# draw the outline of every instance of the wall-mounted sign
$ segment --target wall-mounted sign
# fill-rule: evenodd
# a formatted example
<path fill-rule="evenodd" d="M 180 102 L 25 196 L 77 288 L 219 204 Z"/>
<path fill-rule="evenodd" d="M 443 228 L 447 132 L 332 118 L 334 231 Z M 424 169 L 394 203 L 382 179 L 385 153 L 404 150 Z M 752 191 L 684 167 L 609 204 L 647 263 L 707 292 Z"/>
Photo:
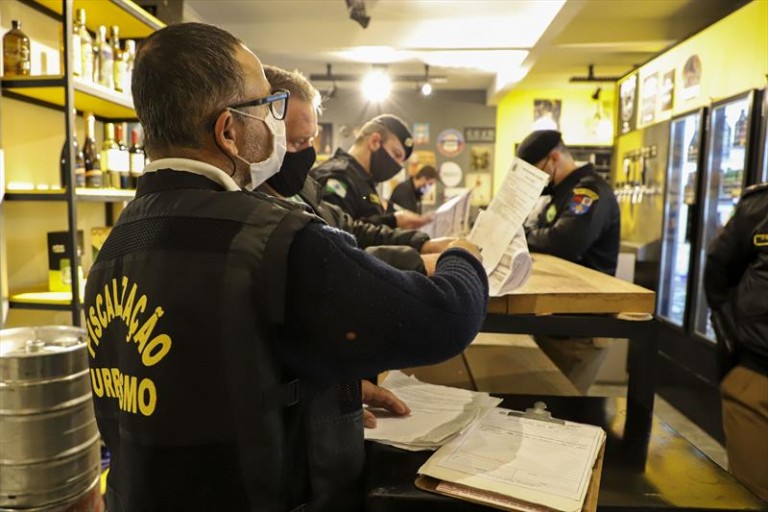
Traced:
<path fill-rule="evenodd" d="M 430 128 L 429 123 L 413 123 L 413 141 L 415 145 L 425 145 L 429 144 L 430 138 Z"/>
<path fill-rule="evenodd" d="M 464 129 L 465 139 L 466 143 L 491 143 L 495 142 L 495 127 L 468 127 Z"/>
<path fill-rule="evenodd" d="M 673 69 L 665 73 L 662 78 L 660 98 L 660 107 L 662 112 L 666 112 L 672 110 L 674 103 L 675 75 L 675 70 Z"/>
<path fill-rule="evenodd" d="M 634 74 L 627 78 L 620 86 L 620 100 L 619 133 L 624 134 L 628 133 L 636 128 L 637 110 L 637 89 L 638 75 Z"/>
<path fill-rule="evenodd" d="M 656 106 L 660 88 L 659 87 L 659 76 L 657 72 L 655 72 L 643 78 L 642 89 L 642 95 L 641 124 L 646 125 L 651 123 L 655 120 Z"/>
<path fill-rule="evenodd" d="M 562 100 L 558 99 L 535 99 L 534 102 L 533 116 L 534 120 L 531 127 L 531 131 L 544 130 L 559 130 L 559 121 L 562 104 Z"/>
<path fill-rule="evenodd" d="M 694 54 L 686 60 L 682 72 L 682 89 L 681 94 L 684 99 L 690 99 L 699 95 L 700 89 L 700 83 L 702 71 L 702 64 L 700 58 Z"/>
<path fill-rule="evenodd" d="M 437 148 L 440 153 L 441 154 L 446 157 L 454 157 L 458 155 L 463 151 L 465 144 L 464 137 L 458 130 L 452 129 L 445 129 L 437 136 Z"/>
<path fill-rule="evenodd" d="M 439 173 L 441 182 L 447 187 L 456 187 L 461 183 L 463 175 L 461 168 L 456 162 L 444 162 L 440 167 Z"/>

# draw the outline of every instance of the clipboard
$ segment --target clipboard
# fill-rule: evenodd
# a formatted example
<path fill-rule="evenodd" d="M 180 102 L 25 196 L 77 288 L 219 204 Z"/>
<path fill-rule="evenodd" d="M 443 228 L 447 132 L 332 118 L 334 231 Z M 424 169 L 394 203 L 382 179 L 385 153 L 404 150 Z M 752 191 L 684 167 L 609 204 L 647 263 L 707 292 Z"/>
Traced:
<path fill-rule="evenodd" d="M 416 487 L 422 490 L 501 510 L 514 511 L 554 512 L 555 509 L 511 497 L 507 495 L 444 481 L 424 475 L 418 475 L 415 481 Z M 596 512 L 604 457 L 605 441 L 604 439 L 593 466 L 589 484 L 582 508 L 582 512 Z M 552 417 L 550 412 L 546 410 L 546 405 L 542 402 L 536 402 L 533 408 L 528 408 L 525 413 L 518 414 L 525 418 L 564 424 L 564 420 Z"/>

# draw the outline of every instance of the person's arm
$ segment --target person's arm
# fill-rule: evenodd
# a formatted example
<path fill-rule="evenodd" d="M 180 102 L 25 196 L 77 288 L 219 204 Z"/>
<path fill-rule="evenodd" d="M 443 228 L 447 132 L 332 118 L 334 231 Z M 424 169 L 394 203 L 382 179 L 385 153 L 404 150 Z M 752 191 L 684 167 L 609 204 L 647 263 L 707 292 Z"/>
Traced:
<path fill-rule="evenodd" d="M 541 252 L 549 254 L 571 261 L 579 261 L 583 255 L 595 242 L 599 237 L 602 231 L 610 222 L 611 209 L 608 200 L 599 197 L 595 199 L 587 198 L 590 203 L 586 211 L 581 212 L 581 202 L 586 196 L 574 194 L 569 199 L 558 219 L 552 226 L 541 228 L 527 228 L 526 236 L 529 249 L 533 252 Z M 590 189 L 594 194 L 598 194 L 597 188 L 581 187 Z"/>
<path fill-rule="evenodd" d="M 751 233 L 759 220 L 750 218 L 749 212 L 751 198 L 747 197 L 738 205 L 732 217 L 708 248 L 703 280 L 704 289 L 708 304 L 715 311 L 729 299 L 733 288 L 737 286 L 748 265 L 753 251 Z"/>
<path fill-rule="evenodd" d="M 412 248 L 407 246 L 379 245 L 381 246 L 373 246 L 365 248 L 365 252 L 388 264 L 397 269 L 407 271 L 415 271 L 423 274 L 427 274 L 427 269 L 424 261 L 419 252 Z"/>
<path fill-rule="evenodd" d="M 332 176 L 326 180 L 323 184 L 322 200 L 336 206 L 354 218 L 358 216 L 358 206 L 356 202 L 356 194 L 350 183 L 341 176 Z"/>
<path fill-rule="evenodd" d="M 429 278 L 414 272 L 401 272 L 349 245 L 343 234 L 326 226 L 311 224 L 296 234 L 289 253 L 286 308 L 283 342 L 279 345 L 284 363 L 299 376 L 325 379 L 362 378 L 390 369 L 436 363 L 459 354 L 474 338 L 485 316 L 488 293 L 487 279 L 482 265 L 472 254 L 461 249 L 449 249 L 439 258 L 434 278 Z"/>
<path fill-rule="evenodd" d="M 364 220 L 356 220 L 347 214 L 341 212 L 338 216 L 338 226 L 342 229 L 354 235 L 358 242 L 359 247 L 364 249 L 372 246 L 389 245 L 406 245 L 420 252 L 423 245 L 430 240 L 428 235 L 419 231 L 394 228 L 384 225 L 377 225 Z"/>

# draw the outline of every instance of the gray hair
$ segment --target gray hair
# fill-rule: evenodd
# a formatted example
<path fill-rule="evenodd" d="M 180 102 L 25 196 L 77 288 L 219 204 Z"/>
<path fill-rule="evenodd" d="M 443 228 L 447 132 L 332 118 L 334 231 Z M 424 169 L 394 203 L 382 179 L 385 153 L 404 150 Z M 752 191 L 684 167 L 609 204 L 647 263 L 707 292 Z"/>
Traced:
<path fill-rule="evenodd" d="M 292 99 L 296 98 L 309 103 L 320 113 L 322 112 L 322 99 L 319 92 L 300 71 L 296 70 L 290 72 L 284 69 L 274 66 L 268 65 L 264 65 L 264 70 L 266 78 L 273 90 L 278 89 L 284 89 L 289 91 Z"/>

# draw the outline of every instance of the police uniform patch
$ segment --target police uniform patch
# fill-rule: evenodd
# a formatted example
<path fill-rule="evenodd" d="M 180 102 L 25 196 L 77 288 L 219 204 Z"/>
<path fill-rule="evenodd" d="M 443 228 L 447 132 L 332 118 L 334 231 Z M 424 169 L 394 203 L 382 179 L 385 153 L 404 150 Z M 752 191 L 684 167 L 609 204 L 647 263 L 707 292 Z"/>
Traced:
<path fill-rule="evenodd" d="M 372 193 L 367 196 L 367 198 L 370 202 L 378 205 L 382 205 L 382 202 L 379 196 L 375 193 Z"/>
<path fill-rule="evenodd" d="M 586 195 L 578 195 L 574 194 L 570 200 L 568 204 L 568 208 L 573 214 L 578 215 L 583 215 L 587 213 L 590 209 L 593 203 L 593 199 Z"/>
<path fill-rule="evenodd" d="M 555 218 L 557 213 L 557 209 L 555 205 L 551 204 L 547 209 L 545 213 L 545 218 L 547 223 L 551 223 L 553 222 Z"/>
<path fill-rule="evenodd" d="M 328 179 L 325 186 L 325 191 L 339 196 L 343 198 L 347 196 L 347 184 L 339 180 L 335 179 Z"/>
<path fill-rule="evenodd" d="M 593 201 L 594 201 L 600 198 L 597 192 L 591 189 L 587 188 L 576 188 L 572 191 L 574 195 L 579 195 L 589 197 Z"/>
<path fill-rule="evenodd" d="M 755 234 L 753 238 L 753 242 L 754 246 L 760 247 L 764 247 L 768 246 L 768 234 L 766 233 L 758 233 L 760 234 Z"/>

